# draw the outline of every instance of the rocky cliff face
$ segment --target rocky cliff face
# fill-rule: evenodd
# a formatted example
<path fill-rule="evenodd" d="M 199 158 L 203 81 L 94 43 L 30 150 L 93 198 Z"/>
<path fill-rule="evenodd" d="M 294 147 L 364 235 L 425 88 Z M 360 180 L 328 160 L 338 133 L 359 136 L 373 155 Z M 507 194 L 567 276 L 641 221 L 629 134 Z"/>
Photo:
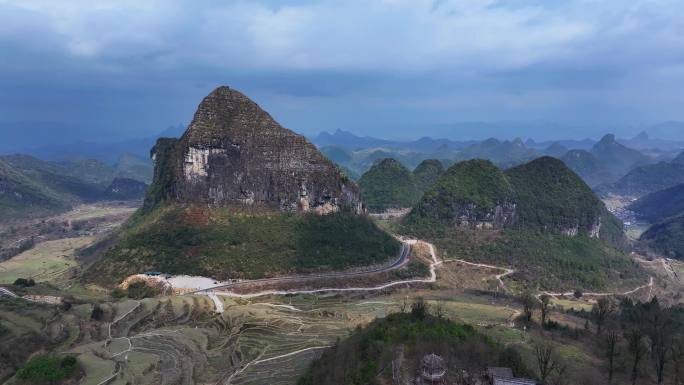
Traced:
<path fill-rule="evenodd" d="M 254 102 L 241 93 L 228 87 L 219 87 L 206 97 L 200 104 L 188 129 L 179 140 L 161 139 L 151 152 L 155 163 L 155 180 L 148 196 L 147 205 L 164 200 L 220 206 L 238 205 L 266 207 L 285 211 L 312 211 L 324 214 L 347 208 L 358 213 L 365 211 L 357 186 L 347 178 L 310 143 L 304 137 L 284 128 Z"/>

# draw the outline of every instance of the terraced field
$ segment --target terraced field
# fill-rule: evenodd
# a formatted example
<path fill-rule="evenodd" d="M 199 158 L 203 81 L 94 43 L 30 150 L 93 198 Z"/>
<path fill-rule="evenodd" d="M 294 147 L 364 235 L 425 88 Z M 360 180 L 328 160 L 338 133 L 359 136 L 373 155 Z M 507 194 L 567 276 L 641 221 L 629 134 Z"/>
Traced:
<path fill-rule="evenodd" d="M 20 254 L 8 260 L 0 262 L 0 284 L 10 284 L 18 278 L 32 278 L 37 282 L 54 282 L 61 281 L 73 275 L 74 271 L 79 266 L 74 256 L 75 249 L 91 244 L 95 238 L 89 237 L 82 237 L 78 238 L 66 238 L 38 243 L 35 247 Z"/>
<path fill-rule="evenodd" d="M 354 298 L 299 296 L 285 299 L 264 298 L 265 302 L 253 303 L 222 298 L 226 310 L 220 314 L 215 313 L 214 303 L 205 295 L 123 302 L 100 305 L 112 320 L 89 326 L 91 330 L 78 330 L 79 336 L 67 339 L 63 353 L 76 354 L 86 373 L 83 383 L 96 385 L 109 379 L 115 384 L 158 382 L 162 384 L 191 384 L 208 382 L 230 384 L 262 384 L 267 379 L 272 384 L 291 384 L 322 348 L 329 346 L 338 338 L 346 336 L 356 325 L 368 322 L 376 317 L 385 315 L 389 308 L 398 307 L 383 301 L 369 302 L 351 307 L 348 301 Z"/>

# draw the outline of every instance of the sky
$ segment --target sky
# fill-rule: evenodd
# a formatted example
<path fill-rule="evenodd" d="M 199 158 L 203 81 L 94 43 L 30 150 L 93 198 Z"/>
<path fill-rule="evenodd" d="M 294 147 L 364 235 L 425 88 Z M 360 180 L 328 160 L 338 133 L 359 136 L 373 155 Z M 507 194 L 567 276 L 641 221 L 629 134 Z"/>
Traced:
<path fill-rule="evenodd" d="M 77 127 L 84 136 L 105 140 L 151 135 L 178 123 L 188 124 L 200 99 L 221 84 L 245 92 L 285 126 L 303 134 L 342 129 L 359 134 L 393 138 L 415 138 L 427 135 L 446 136 L 455 139 L 475 139 L 485 133 L 458 131 L 462 122 L 497 122 L 503 137 L 566 138 L 597 137 L 609 130 L 626 136 L 651 123 L 684 119 L 684 0 L 295 0 L 291 1 L 135 0 L 0 0 L 0 122 L 58 122 L 60 126 Z"/>

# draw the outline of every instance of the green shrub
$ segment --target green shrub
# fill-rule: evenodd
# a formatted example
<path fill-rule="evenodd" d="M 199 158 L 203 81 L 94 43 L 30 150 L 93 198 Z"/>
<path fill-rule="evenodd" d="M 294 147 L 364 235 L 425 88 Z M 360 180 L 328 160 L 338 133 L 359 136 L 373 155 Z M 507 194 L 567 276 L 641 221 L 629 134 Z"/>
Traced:
<path fill-rule="evenodd" d="M 35 282 L 34 279 L 30 278 L 29 279 L 23 278 L 18 278 L 14 281 L 13 286 L 30 287 L 35 286 Z"/>
<path fill-rule="evenodd" d="M 143 281 L 135 281 L 130 283 L 127 290 L 127 297 L 134 299 L 142 299 L 156 296 L 159 292 L 154 288 L 149 286 Z"/>
<path fill-rule="evenodd" d="M 32 384 L 54 384 L 68 378 L 74 374 L 78 363 L 74 357 L 68 356 L 61 359 L 53 355 L 47 355 L 31 359 L 28 363 L 18 370 L 17 374 L 17 378 L 28 382 Z"/>

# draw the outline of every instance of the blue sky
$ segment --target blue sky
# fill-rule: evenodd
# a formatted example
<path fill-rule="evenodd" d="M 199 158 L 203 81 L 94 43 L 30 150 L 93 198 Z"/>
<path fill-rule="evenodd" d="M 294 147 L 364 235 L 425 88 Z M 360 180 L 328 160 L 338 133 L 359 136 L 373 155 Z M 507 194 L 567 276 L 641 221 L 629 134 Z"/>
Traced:
<path fill-rule="evenodd" d="M 597 136 L 609 129 L 628 135 L 641 126 L 662 121 L 684 119 L 684 4 L 681 0 L 444 0 L 216 1 L 132 0 L 110 1 L 68 0 L 0 0 L 0 121 L 53 121 L 78 127 L 101 139 L 154 134 L 173 124 L 188 123 L 197 104 L 214 87 L 224 84 L 244 91 L 290 129 L 307 134 L 340 128 L 361 134 L 398 138 L 440 134 L 469 140 L 478 134 L 449 131 L 449 125 L 461 122 L 516 122 L 515 130 L 502 128 L 501 136 L 570 137 Z M 573 128 L 561 132 L 527 129 L 519 122 L 551 122 Z"/>

